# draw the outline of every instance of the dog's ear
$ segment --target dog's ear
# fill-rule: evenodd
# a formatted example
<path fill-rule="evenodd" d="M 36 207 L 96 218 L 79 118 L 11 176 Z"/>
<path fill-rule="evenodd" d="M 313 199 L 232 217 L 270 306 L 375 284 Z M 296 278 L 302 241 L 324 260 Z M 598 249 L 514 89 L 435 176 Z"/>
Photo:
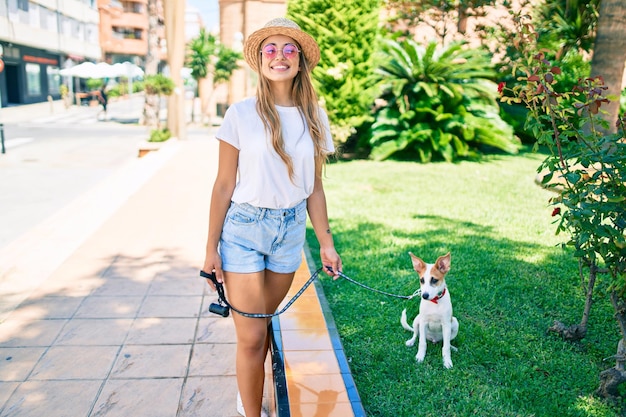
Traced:
<path fill-rule="evenodd" d="M 421 276 L 422 276 L 426 269 L 426 265 L 424 261 L 410 252 L 408 252 L 412 259 L 412 263 L 415 271 Z"/>
<path fill-rule="evenodd" d="M 438 258 L 435 264 L 435 268 L 441 272 L 441 273 L 445 274 L 450 270 L 451 264 L 451 256 L 449 252 L 447 254 Z"/>

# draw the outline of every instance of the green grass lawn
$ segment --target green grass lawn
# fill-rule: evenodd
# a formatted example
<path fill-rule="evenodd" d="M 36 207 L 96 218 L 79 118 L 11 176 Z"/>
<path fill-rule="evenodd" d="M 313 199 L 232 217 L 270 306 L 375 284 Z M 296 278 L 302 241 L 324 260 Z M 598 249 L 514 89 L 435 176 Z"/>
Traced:
<path fill-rule="evenodd" d="M 459 334 L 452 344 L 459 350 L 451 353 L 454 367 L 446 371 L 441 360 L 441 345 L 430 344 L 423 364 L 415 362 L 416 348 L 404 346 L 411 335 L 398 324 L 402 309 L 408 308 L 410 322 L 417 312 L 419 300 L 403 300 L 372 293 L 343 280 L 322 279 L 324 290 L 333 312 L 356 384 L 368 416 L 395 417 L 448 416 L 619 416 L 618 410 L 593 397 L 600 371 L 614 364 L 603 359 L 615 354 L 619 332 L 607 297 L 599 297 L 594 305 L 586 338 L 580 343 L 568 343 L 546 329 L 557 319 L 569 324 L 579 323 L 584 303 L 576 260 L 558 246 L 566 237 L 556 235 L 548 199 L 553 195 L 534 184 L 535 171 L 543 157 L 534 153 L 515 156 L 493 156 L 479 162 L 421 164 L 395 161 L 377 162 L 359 160 L 333 163 L 327 167 L 325 185 L 332 230 L 348 276 L 384 291 L 409 295 L 419 287 L 408 250 L 430 262 L 449 251 L 452 255 L 452 268 L 446 279 L 460 327 Z M 318 245 L 311 228 L 306 235 L 314 257 L 318 261 Z"/>

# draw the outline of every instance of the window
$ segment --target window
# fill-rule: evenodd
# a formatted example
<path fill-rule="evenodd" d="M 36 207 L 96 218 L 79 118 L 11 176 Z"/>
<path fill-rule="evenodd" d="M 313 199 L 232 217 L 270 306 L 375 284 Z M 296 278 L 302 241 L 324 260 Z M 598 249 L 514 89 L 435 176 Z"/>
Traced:
<path fill-rule="evenodd" d="M 29 4 L 28 0 L 8 0 L 8 14 L 9 20 L 26 24 L 29 24 L 29 17 L 28 12 L 29 8 Z"/>
<path fill-rule="evenodd" d="M 40 28 L 41 26 L 40 15 L 40 11 L 42 7 L 34 3 L 30 5 L 30 8 L 28 13 L 29 17 L 29 22 L 30 26 L 36 28 Z"/>
<path fill-rule="evenodd" d="M 27 63 L 25 66 L 26 72 L 27 94 L 30 96 L 40 96 L 42 92 L 41 89 L 41 80 L 40 76 L 41 70 L 41 65 L 32 63 Z"/>
<path fill-rule="evenodd" d="M 123 7 L 124 12 L 127 13 L 133 13 L 142 14 L 143 12 L 143 6 L 141 3 L 131 2 L 124 2 Z"/>
<path fill-rule="evenodd" d="M 78 21 L 74 19 L 71 19 L 71 36 L 76 39 L 80 40 L 84 40 L 84 27 L 83 23 Z"/>
<path fill-rule="evenodd" d="M 90 43 L 98 43 L 98 27 L 96 24 L 86 23 L 85 26 L 85 40 Z"/>
<path fill-rule="evenodd" d="M 46 8 L 40 5 L 40 27 L 51 32 L 58 33 L 57 26 L 58 28 L 57 21 L 56 12 Z"/>
<path fill-rule="evenodd" d="M 60 16 L 60 25 L 61 23 L 60 33 L 64 35 L 70 36 L 72 35 L 71 24 L 71 19 L 65 16 L 61 15 Z"/>
<path fill-rule="evenodd" d="M 8 6 L 7 4 L 8 12 L 11 15 L 16 15 L 17 13 L 18 8 L 17 4 L 17 0 L 8 0 Z"/>
<path fill-rule="evenodd" d="M 113 33 L 113 38 L 118 39 L 143 39 L 143 31 L 140 29 L 129 28 L 119 27 L 113 27 L 112 31 Z"/>
<path fill-rule="evenodd" d="M 61 77 L 59 73 L 59 68 L 52 66 L 47 66 L 48 90 L 48 94 L 53 95 L 60 93 Z"/>

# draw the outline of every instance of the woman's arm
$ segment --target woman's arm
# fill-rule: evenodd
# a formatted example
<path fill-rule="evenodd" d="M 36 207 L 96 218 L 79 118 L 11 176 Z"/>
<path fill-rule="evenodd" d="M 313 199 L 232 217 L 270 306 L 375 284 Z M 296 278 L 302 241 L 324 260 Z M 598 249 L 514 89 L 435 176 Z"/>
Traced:
<path fill-rule="evenodd" d="M 329 225 L 326 200 L 321 177 L 317 174 L 313 192 L 307 200 L 307 210 L 313 227 L 320 246 L 320 257 L 325 272 L 336 279 L 339 277 L 338 272 L 342 272 L 342 264 L 341 259 L 335 249 L 332 234 Z M 331 272 L 325 267 L 331 267 L 333 272 Z"/>
<path fill-rule="evenodd" d="M 217 282 L 223 282 L 223 274 L 221 266 L 221 258 L 218 253 L 218 246 L 227 211 L 230 205 L 232 196 L 236 182 L 239 150 L 224 141 L 220 141 L 219 148 L 219 159 L 217 176 L 213 187 L 210 207 L 208 235 L 206 249 L 206 253 L 203 270 L 209 273 L 215 269 Z M 207 281 L 212 287 L 213 285 L 208 279 Z"/>

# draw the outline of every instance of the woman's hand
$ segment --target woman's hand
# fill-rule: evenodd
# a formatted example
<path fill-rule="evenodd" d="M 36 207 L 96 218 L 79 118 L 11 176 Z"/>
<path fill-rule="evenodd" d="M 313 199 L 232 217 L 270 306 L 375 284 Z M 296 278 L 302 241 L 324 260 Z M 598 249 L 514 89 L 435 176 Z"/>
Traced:
<path fill-rule="evenodd" d="M 342 272 L 342 262 L 340 257 L 336 251 L 334 247 L 320 247 L 320 258 L 325 271 L 329 276 L 333 276 L 335 280 L 340 277 L 339 273 Z"/>
<path fill-rule="evenodd" d="M 223 283 L 223 272 L 222 267 L 221 258 L 217 252 L 207 254 L 202 270 L 208 273 L 214 272 L 216 279 L 218 283 Z M 216 288 L 214 284 L 209 278 L 205 279 L 213 291 L 216 291 Z"/>

